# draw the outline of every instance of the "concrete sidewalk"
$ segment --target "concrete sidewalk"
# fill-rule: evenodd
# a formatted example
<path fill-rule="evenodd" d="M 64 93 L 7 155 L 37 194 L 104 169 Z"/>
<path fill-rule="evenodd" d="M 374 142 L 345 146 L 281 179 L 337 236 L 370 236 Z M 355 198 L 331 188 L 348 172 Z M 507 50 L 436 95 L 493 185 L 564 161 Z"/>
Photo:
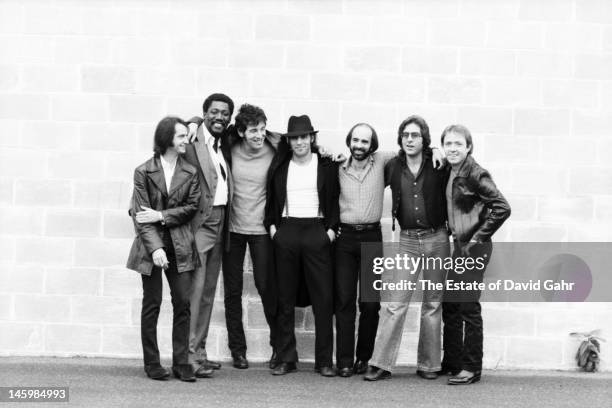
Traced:
<path fill-rule="evenodd" d="M 361 375 L 346 379 L 337 377 L 329 379 L 314 374 L 312 364 L 301 364 L 299 372 L 281 377 L 271 376 L 263 364 L 253 364 L 249 370 L 237 370 L 226 362 L 213 379 L 199 380 L 195 383 L 183 383 L 174 379 L 164 382 L 154 381 L 145 377 L 140 360 L 79 358 L 21 357 L 0 357 L 0 386 L 70 386 L 70 403 L 45 403 L 43 407 L 58 406 L 109 407 L 247 407 L 387 407 L 506 407 L 612 407 L 612 373 L 595 373 L 540 371 L 485 371 L 482 382 L 468 386 L 447 386 L 445 376 L 431 382 L 415 376 L 413 368 L 402 368 L 389 380 L 374 383 L 364 382 Z M 20 403 L 19 407 L 41 405 Z"/>

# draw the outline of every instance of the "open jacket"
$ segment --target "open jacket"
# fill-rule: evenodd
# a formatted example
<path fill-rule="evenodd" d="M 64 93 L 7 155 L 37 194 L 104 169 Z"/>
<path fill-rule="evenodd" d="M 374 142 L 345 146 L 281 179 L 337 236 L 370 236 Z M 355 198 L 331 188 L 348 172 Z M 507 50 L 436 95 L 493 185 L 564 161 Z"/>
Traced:
<path fill-rule="evenodd" d="M 286 201 L 288 170 L 291 158 L 291 152 L 284 152 L 281 144 L 277 154 L 270 167 L 268 175 L 266 207 L 265 214 L 264 225 L 268 232 L 271 225 L 279 226 Z M 325 230 L 331 229 L 337 232 L 339 221 L 339 197 L 340 189 L 338 175 L 338 164 L 327 158 L 322 157 L 316 153 L 318 156 L 317 179 L 317 186 L 319 202 L 319 209 L 323 216 Z"/>
<path fill-rule="evenodd" d="M 494 232 L 498 230 L 506 219 L 510 216 L 511 210 L 508 202 L 497 188 L 488 171 L 484 169 L 469 154 L 458 171 L 457 176 L 453 179 L 452 192 L 452 209 L 454 217 L 455 237 L 459 242 L 468 242 L 472 240 L 480 242 L 490 241 Z M 450 166 L 448 166 L 448 175 L 450 175 Z"/>
<path fill-rule="evenodd" d="M 166 248 L 171 242 L 176 259 L 178 273 L 194 270 L 200 263 L 195 241 L 190 222 L 197 210 L 200 202 L 201 192 L 196 168 L 179 156 L 172 179 L 170 192 L 167 191 L 163 169 L 159 157 L 153 157 L 135 169 L 134 176 L 134 188 L 129 213 L 133 220 L 135 230 L 137 235 L 132 245 L 126 267 L 146 275 L 150 275 L 153 267 L 152 253 L 159 248 Z M 165 226 L 159 222 L 143 224 L 136 222 L 135 216 L 144 206 L 162 212 Z"/>

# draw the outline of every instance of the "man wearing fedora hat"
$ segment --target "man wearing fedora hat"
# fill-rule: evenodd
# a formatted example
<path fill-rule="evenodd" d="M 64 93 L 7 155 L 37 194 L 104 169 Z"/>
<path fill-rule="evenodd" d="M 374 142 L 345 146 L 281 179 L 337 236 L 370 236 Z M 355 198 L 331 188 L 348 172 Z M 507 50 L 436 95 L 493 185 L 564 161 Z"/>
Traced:
<path fill-rule="evenodd" d="M 268 181 L 265 224 L 274 243 L 278 294 L 277 327 L 277 351 L 279 364 L 273 371 L 273 375 L 283 375 L 296 370 L 297 357 L 295 331 L 295 309 L 301 270 L 303 270 L 306 285 L 311 295 L 315 324 L 315 371 L 326 377 L 335 377 L 332 360 L 333 348 L 333 284 L 331 244 L 335 239 L 339 218 L 339 197 L 338 164 L 320 155 L 316 143 L 316 131 L 307 115 L 289 117 L 287 133 L 282 138 L 268 175 Z"/>

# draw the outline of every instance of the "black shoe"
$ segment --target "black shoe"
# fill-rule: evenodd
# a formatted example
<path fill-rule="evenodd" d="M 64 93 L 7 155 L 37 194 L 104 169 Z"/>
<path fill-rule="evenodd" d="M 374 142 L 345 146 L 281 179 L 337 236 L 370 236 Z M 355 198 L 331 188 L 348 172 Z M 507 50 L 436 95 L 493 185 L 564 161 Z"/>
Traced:
<path fill-rule="evenodd" d="M 440 375 L 446 375 L 455 376 L 461 372 L 461 369 L 457 368 L 453 368 L 446 366 L 443 363 L 440 371 L 437 371 L 437 374 Z"/>
<path fill-rule="evenodd" d="M 356 374 L 363 374 L 367 371 L 368 365 L 368 361 L 357 360 L 354 364 L 353 367 L 353 373 Z"/>
<path fill-rule="evenodd" d="M 438 375 L 437 372 L 431 372 L 427 371 L 417 370 L 416 373 L 418 376 L 424 379 L 430 380 L 434 380 L 437 379 Z"/>
<path fill-rule="evenodd" d="M 320 367 L 315 367 L 315 371 L 325 377 L 335 377 L 336 375 L 336 371 L 332 368 L 334 367 L 327 366 L 324 366 Z"/>
<path fill-rule="evenodd" d="M 391 377 L 391 373 L 389 371 L 373 366 L 369 366 L 366 373 L 364 377 L 364 380 L 369 381 L 375 381 L 387 379 Z"/>
<path fill-rule="evenodd" d="M 214 370 L 217 370 L 221 368 L 221 363 L 206 359 L 201 362 L 201 364 L 202 366 L 210 368 Z"/>
<path fill-rule="evenodd" d="M 166 380 L 170 377 L 171 373 L 167 368 L 163 367 L 159 364 L 153 364 L 145 366 L 145 372 L 148 377 L 155 380 Z"/>
<path fill-rule="evenodd" d="M 270 357 L 269 364 L 269 368 L 271 369 L 275 369 L 279 364 L 278 360 L 277 362 L 278 356 L 276 352 L 273 352 L 272 356 Z"/>
<path fill-rule="evenodd" d="M 282 362 L 284 363 L 279 363 L 276 368 L 272 371 L 272 375 L 279 376 L 279 375 L 283 375 L 297 371 L 296 363 L 286 363 Z"/>
<path fill-rule="evenodd" d="M 248 369 L 249 365 L 248 361 L 245 356 L 241 355 L 239 355 L 233 358 L 233 367 L 240 369 Z"/>
<path fill-rule="evenodd" d="M 338 370 L 338 374 L 340 377 L 347 378 L 352 376 L 353 374 L 353 369 L 349 367 L 344 367 Z"/>
<path fill-rule="evenodd" d="M 474 383 L 480 381 L 481 377 L 481 371 L 477 371 L 473 373 L 471 374 L 473 375 L 456 375 L 448 379 L 448 384 L 451 385 L 466 385 Z"/>
<path fill-rule="evenodd" d="M 214 371 L 212 368 L 204 366 L 200 366 L 195 372 L 195 377 L 200 378 L 209 378 L 213 377 L 213 373 Z"/>
<path fill-rule="evenodd" d="M 182 365 L 173 366 L 172 369 L 174 376 L 180 380 L 186 382 L 195 382 L 196 378 L 191 364 L 180 364 Z"/>

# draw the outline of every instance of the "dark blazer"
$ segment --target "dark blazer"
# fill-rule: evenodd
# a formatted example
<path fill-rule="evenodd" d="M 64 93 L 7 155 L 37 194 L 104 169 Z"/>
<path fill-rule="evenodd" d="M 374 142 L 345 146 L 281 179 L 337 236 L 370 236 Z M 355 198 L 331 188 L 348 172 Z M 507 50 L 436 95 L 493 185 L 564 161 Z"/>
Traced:
<path fill-rule="evenodd" d="M 205 138 L 202 123 L 197 130 L 197 141 L 186 146 L 185 160 L 196 168 L 199 175 L 200 186 L 202 193 L 202 198 L 199 205 L 198 210 L 193 218 L 191 224 L 194 232 L 205 224 L 206 220 L 210 217 L 213 207 L 218 178 L 215 166 L 213 160 L 205 143 Z M 229 148 L 228 144 L 223 138 L 221 141 L 221 149 L 227 165 L 225 169 L 229 192 L 225 215 L 224 231 L 225 237 L 225 249 L 229 250 L 229 234 L 226 232 L 229 225 L 229 218 L 231 205 L 233 194 L 233 186 L 231 172 L 226 152 Z M 204 247 L 206 243 L 197 243 L 199 247 Z"/>
<path fill-rule="evenodd" d="M 317 186 L 319 202 L 319 209 L 323 215 L 325 229 L 331 229 L 337 232 L 339 221 L 339 197 L 340 189 L 338 177 L 338 164 L 327 158 L 324 158 L 317 154 L 318 158 L 317 177 Z M 286 200 L 287 188 L 287 180 L 289 164 L 291 159 L 291 152 L 284 152 L 280 144 L 277 154 L 278 157 L 272 162 L 268 176 L 267 195 L 264 225 L 268 231 L 272 224 L 279 226 Z"/>
<path fill-rule="evenodd" d="M 153 267 L 152 253 L 159 248 L 166 248 L 168 243 L 172 243 L 179 273 L 194 270 L 200 263 L 193 232 L 189 223 L 198 209 L 201 196 L 200 186 L 198 178 L 197 169 L 179 156 L 171 184 L 171 191 L 167 192 L 163 169 L 159 157 L 154 157 L 136 168 L 134 174 L 134 188 L 129 213 L 132 217 L 137 235 L 131 248 L 126 267 L 146 275 L 150 275 Z M 135 214 L 144 206 L 162 212 L 165 226 L 160 223 L 148 224 L 141 224 L 135 221 Z"/>
<path fill-rule="evenodd" d="M 434 169 L 431 157 L 431 150 L 423 151 L 423 158 L 424 164 L 422 172 L 423 180 L 423 195 L 428 221 L 435 229 L 446 225 L 447 219 L 447 208 L 445 192 L 446 185 L 448 178 L 448 172 L 443 169 L 440 170 Z M 405 153 L 401 152 L 388 162 L 385 167 L 385 181 L 386 185 L 390 185 L 392 192 L 392 220 L 394 229 L 398 213 L 401 203 L 401 181 L 402 173 L 407 167 Z"/>

